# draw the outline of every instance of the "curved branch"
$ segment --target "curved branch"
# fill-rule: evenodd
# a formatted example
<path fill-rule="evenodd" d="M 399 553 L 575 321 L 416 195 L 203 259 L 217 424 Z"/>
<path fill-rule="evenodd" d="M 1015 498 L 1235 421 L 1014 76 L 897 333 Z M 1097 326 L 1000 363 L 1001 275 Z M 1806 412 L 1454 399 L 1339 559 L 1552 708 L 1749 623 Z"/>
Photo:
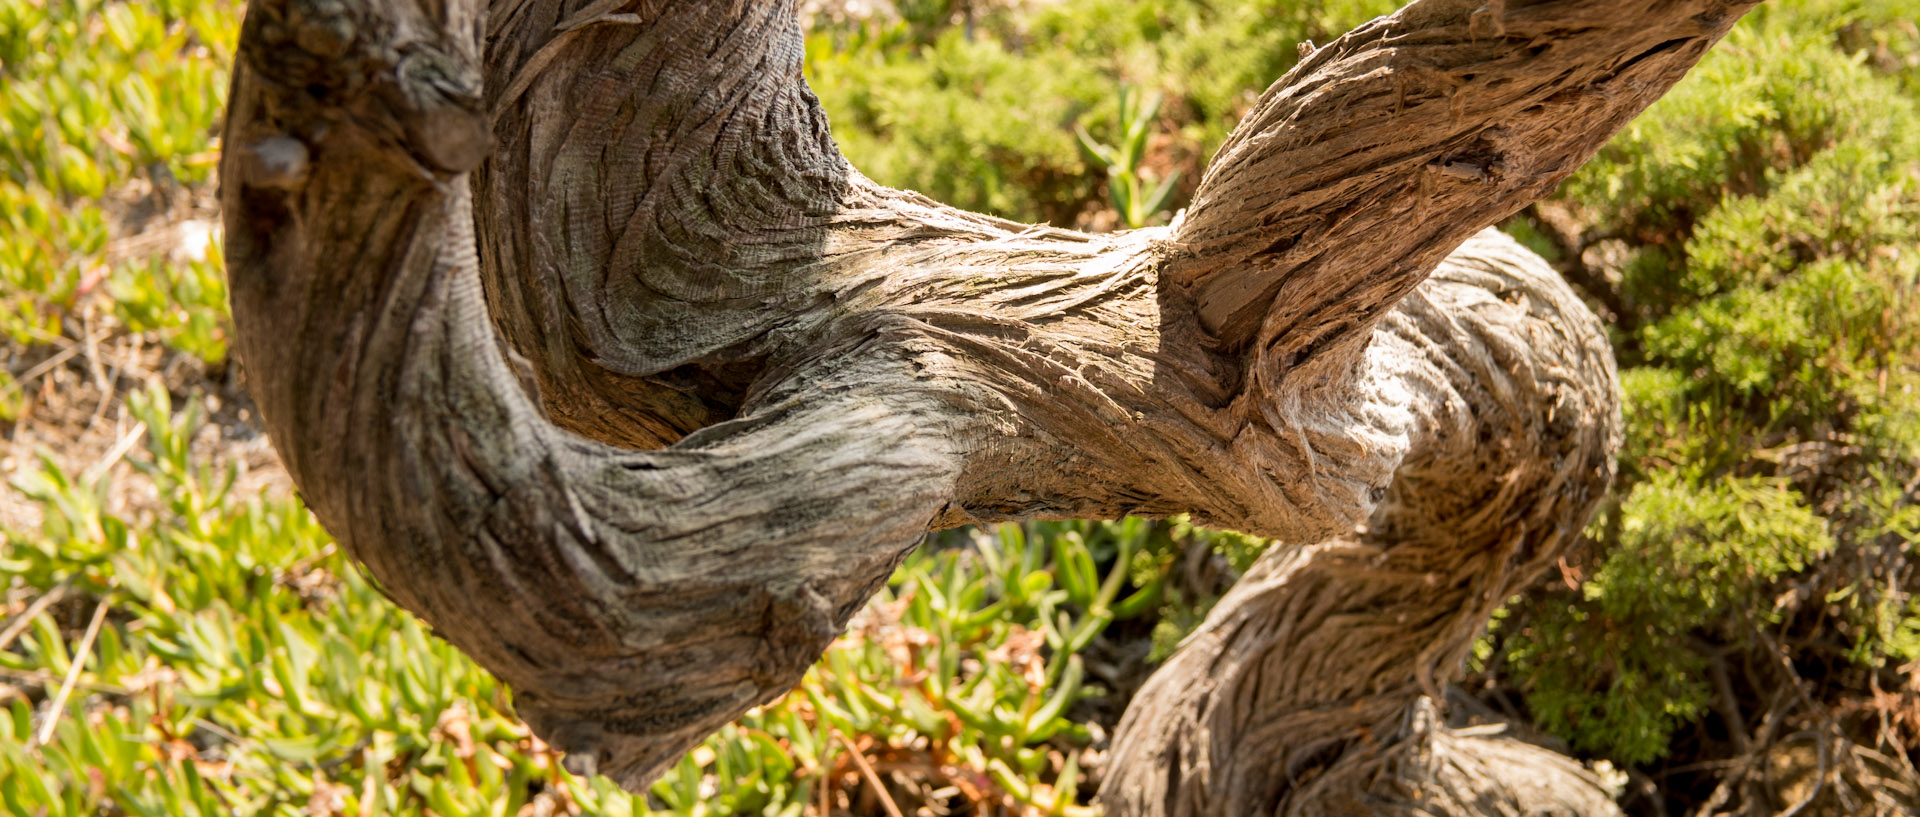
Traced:
<path fill-rule="evenodd" d="M 1383 654 L 1364 675 L 1328 674 L 1333 700 L 1366 683 L 1391 693 L 1374 713 L 1406 724 L 1406 671 L 1437 686 L 1495 597 L 1580 526 L 1613 432 L 1588 318 L 1486 239 L 1382 324 L 1383 312 L 1474 227 L 1573 162 L 1659 90 L 1710 40 L 1717 18 L 1665 51 L 1575 28 L 1577 75 L 1613 77 L 1599 84 L 1552 80 L 1519 98 L 1488 81 L 1498 105 L 1410 98 L 1411 123 L 1438 127 L 1425 152 L 1499 146 L 1515 179 L 1408 187 L 1432 158 L 1319 156 L 1318 137 L 1346 121 L 1367 140 L 1384 138 L 1377 57 L 1400 66 L 1402 40 L 1514 72 L 1548 58 L 1468 20 L 1460 3 L 1426 0 L 1311 60 L 1269 95 L 1182 227 L 1099 237 L 1010 224 L 874 185 L 844 165 L 802 80 L 792 2 L 496 0 L 488 17 L 478 0 L 254 0 L 243 33 L 221 168 L 237 343 L 270 433 L 317 517 L 397 600 L 514 687 L 519 712 L 578 769 L 607 772 L 637 790 L 714 727 L 789 688 L 925 529 L 973 521 L 1193 513 L 1198 522 L 1305 543 L 1350 536 L 1237 593 L 1317 604 L 1372 599 L 1407 614 L 1370 625 L 1431 640 L 1415 654 Z M 1304 243 L 1271 249 L 1294 212 L 1334 214 Z M 1234 346 L 1247 292 L 1274 343 Z M 1523 19 L 1590 20 L 1589 3 L 1509 8 Z M 1429 598 L 1395 607 L 1381 593 L 1423 593 L 1402 580 L 1444 566 Z M 1276 723 L 1325 701 L 1282 693 L 1260 711 Z M 1488 119 L 1511 115 L 1538 153 L 1515 153 Z M 1360 229 L 1409 212 L 1429 219 L 1405 234 Z M 1221 772 L 1228 791 L 1253 790 L 1254 764 Z M 1217 711 L 1194 700 L 1178 717 L 1212 728 Z M 1252 701 L 1269 694 L 1239 672 L 1221 675 Z M 1346 84 L 1358 82 L 1349 108 L 1318 103 Z M 1275 162 L 1325 167 L 1290 183 Z M 1233 648 L 1250 661 L 1275 649 L 1263 641 Z M 1654 9 L 1672 22 L 1705 0 Z M 1585 117 L 1555 132 L 1542 111 Z M 1460 539 L 1421 538 L 1446 523 Z M 1602 105 L 1609 88 L 1639 102 Z"/>
<path fill-rule="evenodd" d="M 1439 706 L 1442 685 L 1460 675 L 1470 645 L 1498 606 L 1554 564 L 1607 490 L 1620 440 L 1620 418 L 1612 355 L 1602 326 L 1547 264 L 1503 235 L 1489 230 L 1460 248 L 1376 330 L 1361 377 L 1376 381 L 1373 400 L 1413 413 L 1413 441 L 1386 500 L 1359 531 L 1320 545 L 1270 550 L 1219 602 L 1202 625 L 1136 695 L 1117 731 L 1101 798 L 1116 815 L 1342 815 L 1356 801 L 1366 814 L 1610 814 L 1612 804 L 1575 764 L 1503 741 L 1463 741 L 1421 710 Z M 1489 774 L 1490 758 L 1530 765 Z M 1434 793 L 1466 798 L 1447 806 Z"/>
<path fill-rule="evenodd" d="M 483 280 L 505 341 L 528 360 L 550 418 L 564 427 L 610 443 L 649 449 L 735 415 L 770 350 L 772 336 L 821 305 L 807 268 L 819 258 L 829 224 L 841 211 L 853 175 L 831 140 L 824 115 L 800 75 L 803 50 L 797 19 L 788 2 L 567 2 L 563 0 L 492 0 L 484 75 L 497 151 L 475 176 Z"/>
<path fill-rule="evenodd" d="M 1192 293 L 1204 326 L 1227 348 L 1254 346 L 1275 380 L 1330 349 L 1354 350 L 1370 333 L 1371 325 L 1467 237 L 1546 195 L 1597 151 L 1625 123 L 1666 92 L 1757 0 L 1653 0 L 1526 2 L 1515 0 L 1418 0 L 1313 52 L 1268 90 L 1211 163 L 1176 238 L 1180 250 L 1167 266 L 1168 281 Z"/>
<path fill-rule="evenodd" d="M 910 388 L 915 352 L 885 342 L 898 330 L 883 319 L 855 319 L 813 359 L 794 362 L 794 377 L 769 384 L 742 418 L 706 428 L 662 452 L 623 452 L 549 426 L 522 393 L 494 339 L 481 298 L 463 168 L 440 161 L 454 151 L 436 140 L 472 122 L 477 42 L 446 36 L 471 30 L 472 4 L 451 3 L 440 20 L 400 3 L 332 21 L 336 27 L 391 34 L 366 56 L 391 62 L 354 75 L 339 70 L 262 62 L 295 49 L 280 37 L 316 24 L 296 7 L 277 18 L 257 4 L 246 28 L 248 61 L 236 71 L 223 190 L 237 334 L 268 429 L 315 514 L 396 600 L 514 687 L 518 712 L 584 771 L 599 770 L 637 789 L 737 713 L 787 691 L 934 520 L 958 474 L 943 405 Z M 415 121 L 439 125 L 409 133 Z"/>

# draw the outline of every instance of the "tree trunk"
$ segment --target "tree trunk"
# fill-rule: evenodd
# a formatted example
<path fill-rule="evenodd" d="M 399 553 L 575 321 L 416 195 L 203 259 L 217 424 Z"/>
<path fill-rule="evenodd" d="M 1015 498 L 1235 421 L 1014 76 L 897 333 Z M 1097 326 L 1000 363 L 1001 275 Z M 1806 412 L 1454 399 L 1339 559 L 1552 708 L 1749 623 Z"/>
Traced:
<path fill-rule="evenodd" d="M 1301 545 L 1270 553 L 1142 693 L 1122 724 L 1103 796 L 1116 814 L 1608 812 L 1612 805 L 1575 764 L 1539 749 L 1442 725 L 1438 693 L 1497 603 L 1557 557 L 1605 489 L 1619 432 L 1611 359 L 1598 322 L 1537 258 L 1484 228 L 1549 191 L 1631 117 L 1672 85 L 1750 4 L 1715 0 L 1518 3 L 1421 0 L 1314 52 L 1267 93 L 1209 170 L 1190 213 L 1172 227 L 1101 236 L 1007 223 L 876 185 L 846 165 L 800 72 L 802 45 L 791 2 L 694 0 L 254 0 L 243 31 L 221 166 L 237 341 L 269 431 L 312 510 L 394 598 L 512 686 L 518 712 L 580 772 L 601 772 L 638 791 L 717 726 L 788 690 L 927 529 L 994 520 L 1176 514 Z"/>
<path fill-rule="evenodd" d="M 1113 738 L 1114 751 L 1101 793 L 1112 813 L 1171 815 L 1612 814 L 1611 801 L 1589 774 L 1567 759 L 1480 727 L 1451 732 L 1438 717 L 1444 684 L 1458 676 L 1473 641 L 1496 608 L 1557 560 L 1605 492 L 1620 434 L 1612 355 L 1600 323 L 1548 266 L 1510 239 L 1488 231 L 1460 248 L 1377 328 L 1371 349 L 1378 369 L 1399 373 L 1394 384 L 1413 414 L 1411 443 L 1387 495 L 1364 526 L 1325 544 L 1271 550 L 1221 599 L 1203 624 L 1137 693 Z"/>

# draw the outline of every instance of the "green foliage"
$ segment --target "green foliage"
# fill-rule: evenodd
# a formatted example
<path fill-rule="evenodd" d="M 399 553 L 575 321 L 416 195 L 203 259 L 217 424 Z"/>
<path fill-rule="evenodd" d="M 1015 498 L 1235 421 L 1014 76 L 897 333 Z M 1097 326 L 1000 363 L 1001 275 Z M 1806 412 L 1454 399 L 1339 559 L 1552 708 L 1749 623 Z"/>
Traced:
<path fill-rule="evenodd" d="M 483 813 L 491 792 L 506 791 L 505 813 L 514 813 L 532 781 L 577 787 L 581 800 L 601 796 L 583 783 L 567 781 L 551 757 L 532 750 L 526 730 L 497 704 L 504 696 L 496 681 L 387 601 L 344 561 L 309 515 L 290 498 L 243 498 L 232 493 L 235 471 L 212 471 L 190 453 L 200 411 L 173 412 L 169 395 L 157 386 L 127 402 L 146 435 L 145 453 L 134 458 L 144 488 L 160 501 L 149 513 L 128 517 L 107 512 L 112 483 L 104 476 L 66 474 L 48 461 L 15 485 L 48 512 L 40 531 L 10 531 L 0 557 L 15 588 L 46 592 L 58 586 L 111 614 L 92 650 L 77 656 L 52 607 L 0 659 L 0 676 L 65 678 L 71 670 L 84 688 L 62 712 L 33 712 L 31 694 L 12 701 L 16 735 L 56 722 L 51 740 L 41 747 L 21 740 L 0 747 L 0 796 L 19 814 L 189 814 L 300 813 L 317 801 L 404 814 L 430 802 L 440 814 Z"/>
<path fill-rule="evenodd" d="M 1812 1 L 1768 4 L 1749 18 L 1681 84 L 1612 142 L 1559 194 L 1603 241 L 1617 241 L 1627 251 L 1616 295 L 1628 308 L 1618 340 L 1628 436 L 1615 500 L 1589 532 L 1599 546 L 1581 591 L 1537 593 L 1508 612 L 1495 631 L 1508 669 L 1540 723 L 1584 750 L 1632 765 L 1666 756 L 1678 735 L 1709 715 L 1711 701 L 1756 713 L 1766 702 L 1729 700 L 1736 684 L 1767 685 L 1761 678 L 1711 685 L 1709 669 L 1746 655 L 1768 668 L 1782 649 L 1799 649 L 1810 662 L 1824 651 L 1839 651 L 1864 674 L 1910 658 L 1920 644 L 1915 587 L 1896 579 L 1919 543 L 1913 477 L 1920 467 L 1920 323 L 1914 298 L 1920 287 L 1920 105 L 1908 65 L 1871 50 L 1910 48 L 1915 32 L 1889 4 Z M 1870 694 L 1850 687 L 1837 672 L 1824 680 L 1836 702 Z"/>
<path fill-rule="evenodd" d="M 42 459 L 11 478 L 46 521 L 0 544 L 0 599 L 9 615 L 58 591 L 66 599 L 32 615 L 0 653 L 0 803 L 16 814 L 513 814 L 537 798 L 566 813 L 800 816 L 822 799 L 872 797 L 855 752 L 977 809 L 1077 815 L 1103 642 L 1151 635 L 1158 659 L 1201 620 L 1212 597 L 1171 579 L 1189 547 L 1209 548 L 1243 571 L 1268 543 L 1171 522 L 1045 523 L 947 534 L 914 556 L 797 690 L 712 737 L 642 799 L 567 774 L 517 720 L 499 683 L 383 599 L 290 498 L 245 496 L 189 442 L 202 422 L 195 403 L 153 388 L 128 401 L 145 434 L 131 481 Z M 1626 258 L 1612 275 L 1628 437 L 1616 497 L 1593 526 L 1581 589 L 1534 593 L 1509 607 L 1476 657 L 1520 690 L 1536 719 L 1586 752 L 1637 765 L 1671 752 L 1725 695 L 1712 673 L 1729 656 L 1834 648 L 1848 666 L 1876 672 L 1920 659 L 1920 589 L 1899 580 L 1920 543 L 1920 252 L 1920 37 L 1909 0 L 1775 0 L 1754 13 L 1696 71 L 1564 186 L 1559 200 Z M 1180 206 L 1237 117 L 1296 60 L 1297 49 L 1392 8 L 1392 0 L 1071 0 L 1042 4 L 912 0 L 892 19 L 826 23 L 807 37 L 807 72 L 852 163 L 875 178 L 967 208 L 1079 226 L 1141 226 Z M 225 292 L 216 242 L 203 262 L 129 244 L 138 205 L 206 194 L 239 6 L 231 1 L 0 0 L 0 330 L 18 346 L 55 341 L 87 313 L 210 361 L 224 357 Z M 1507 227 L 1556 263 L 1580 259 L 1520 220 Z M 20 406 L 20 385 L 0 375 L 0 420 Z M 80 649 L 93 610 L 106 610 L 96 640 Z M 1833 671 L 1836 698 L 1865 690 Z M 56 713 L 51 700 L 71 674 L 74 690 Z"/>
<path fill-rule="evenodd" d="M 1083 127 L 1076 126 L 1076 134 L 1082 148 L 1106 170 L 1110 199 L 1123 224 L 1130 228 L 1146 227 L 1166 203 L 1180 177 L 1178 170 L 1154 184 L 1151 172 L 1141 169 L 1149 135 L 1164 98 L 1157 92 L 1142 95 L 1124 84 L 1119 91 L 1119 134 L 1114 145 L 1094 139 Z"/>
<path fill-rule="evenodd" d="M 1221 558 L 1236 576 L 1248 570 L 1256 559 L 1273 544 L 1271 540 L 1235 532 L 1204 529 L 1193 525 L 1187 516 L 1178 516 L 1164 523 L 1165 535 L 1158 539 L 1163 545 L 1135 556 L 1134 569 L 1136 577 L 1165 576 L 1176 569 L 1177 560 L 1187 549 L 1200 548 Z M 1180 643 L 1199 626 L 1219 598 L 1204 588 L 1166 588 L 1151 637 L 1149 662 L 1157 664 L 1170 656 Z M 1162 578 L 1162 584 L 1171 584 Z"/>
<path fill-rule="evenodd" d="M 1732 608 L 1781 574 L 1799 571 L 1834 548 L 1825 520 L 1810 511 L 1799 494 L 1772 479 L 1728 477 L 1703 486 L 1688 485 L 1676 472 L 1667 471 L 1635 487 L 1621 505 L 1617 551 L 1600 565 L 1584 593 L 1601 611 L 1616 618 L 1656 612 L 1676 632 L 1702 626 L 1722 615 L 1747 612 Z M 1753 612 L 1764 619 L 1767 610 Z"/>
<path fill-rule="evenodd" d="M 104 286 L 112 299 L 120 325 L 131 332 L 157 332 L 167 345 L 205 361 L 219 361 L 226 355 L 227 279 L 222 250 L 217 244 L 207 248 L 204 258 L 187 257 L 178 261 L 155 257 L 119 264 Z"/>
<path fill-rule="evenodd" d="M 233 2 L 103 2 L 99 0 L 0 0 L 0 331 L 20 343 L 45 342 L 61 336 L 66 321 L 109 277 L 117 319 L 137 330 L 152 330 L 208 361 L 224 357 L 224 276 L 216 261 L 170 262 L 166 253 L 114 245 L 130 236 L 112 234 L 140 203 L 135 187 L 174 197 L 207 180 L 216 161 L 215 138 L 237 31 Z"/>
<path fill-rule="evenodd" d="M 1011 53 L 995 43 L 971 39 L 957 28 L 914 50 L 872 46 L 874 38 L 862 33 L 846 35 L 851 45 L 836 48 L 834 33 L 819 33 L 809 39 L 808 75 L 834 123 L 836 139 L 858 168 L 882 182 L 911 188 L 960 207 L 1027 219 L 1043 216 L 1069 222 L 1097 189 L 1078 152 L 1070 128 L 1083 114 L 1100 106 L 1110 82 L 1083 63 L 1060 53 L 1027 57 Z"/>
<path fill-rule="evenodd" d="M 1074 226 L 1102 207 L 1097 175 L 1107 162 L 1089 159 L 1074 142 L 1076 126 L 1091 134 L 1127 134 L 1134 127 L 1113 89 L 1124 86 L 1167 100 L 1147 138 L 1135 157 L 1159 179 L 1198 179 L 1197 171 L 1257 95 L 1297 60 L 1296 45 L 1307 38 L 1323 41 L 1398 4 L 1376 0 L 1315 5 L 1267 1 L 1222 3 L 1205 0 L 1068 0 L 1018 12 L 983 8 L 972 26 L 915 27 L 910 20 L 837 25 L 816 32 L 808 39 L 808 76 L 834 124 L 836 138 L 856 167 L 883 183 L 917 190 L 954 205 L 1020 219 Z M 1167 197 L 1170 205 L 1192 189 L 1175 186 Z"/>
<path fill-rule="evenodd" d="M 1601 752 L 1620 763 L 1641 764 L 1663 755 L 1673 730 L 1701 715 L 1709 695 L 1703 662 L 1687 639 L 1696 631 L 1731 617 L 1754 626 L 1770 623 L 1771 608 L 1753 609 L 1749 603 L 1779 576 L 1799 571 L 1835 547 L 1824 520 L 1807 508 L 1799 494 L 1774 480 L 1731 477 L 1694 485 L 1676 471 L 1668 470 L 1635 487 L 1618 508 L 1613 548 L 1583 588 L 1583 603 L 1551 607 L 1534 616 L 1528 629 L 1507 639 L 1508 658 L 1518 675 L 1534 686 L 1528 704 L 1541 726 L 1569 738 L 1578 749 Z"/>
<path fill-rule="evenodd" d="M 1920 153 L 1920 134 L 1910 127 L 1918 103 L 1860 58 L 1835 47 L 1835 32 L 1858 17 L 1821 8 L 1821 2 L 1764 6 L 1752 14 L 1682 82 L 1619 135 L 1564 186 L 1561 195 L 1586 207 L 1595 231 L 1628 239 L 1642 256 L 1627 268 L 1621 290 L 1652 314 L 1743 285 L 1768 283 L 1784 264 L 1874 246 L 1910 227 L 1897 202 L 1912 193 L 1911 163 Z"/>

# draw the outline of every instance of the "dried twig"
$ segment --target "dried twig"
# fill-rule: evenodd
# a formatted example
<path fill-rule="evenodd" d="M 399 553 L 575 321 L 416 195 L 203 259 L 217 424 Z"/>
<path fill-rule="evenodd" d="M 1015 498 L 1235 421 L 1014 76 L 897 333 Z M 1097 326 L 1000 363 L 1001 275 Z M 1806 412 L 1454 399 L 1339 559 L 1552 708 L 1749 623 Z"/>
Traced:
<path fill-rule="evenodd" d="M 131 450 L 147 431 L 147 425 L 142 421 L 121 437 L 115 444 L 101 459 L 86 470 L 83 475 L 83 481 L 90 483 L 100 478 Z"/>
<path fill-rule="evenodd" d="M 240 745 L 245 745 L 249 743 L 248 739 L 241 736 L 205 718 L 195 718 L 193 724 L 233 744 Z"/>
<path fill-rule="evenodd" d="M 50 687 L 65 680 L 63 676 L 48 672 L 33 670 L 19 670 L 0 666 L 0 677 L 8 678 L 24 682 Z M 126 696 L 134 694 L 142 690 L 125 686 L 83 681 L 74 683 L 75 688 L 111 695 Z"/>
<path fill-rule="evenodd" d="M 1916 769 L 1910 757 L 1910 751 L 1893 728 L 1887 709 L 1881 706 L 1875 706 L 1880 731 L 1878 737 L 1884 745 L 1894 750 L 1889 761 L 1897 760 L 1899 767 L 1903 770 L 1914 780 L 1920 780 L 1920 769 Z M 1876 701 L 1884 695 L 1880 685 L 1878 673 L 1871 672 L 1867 674 L 1870 690 Z"/>
<path fill-rule="evenodd" d="M 68 578 L 37 599 L 4 630 L 0 632 L 0 649 L 4 649 L 22 632 L 29 626 L 33 619 L 62 598 L 71 586 L 72 579 Z"/>
<path fill-rule="evenodd" d="M 103 596 L 97 606 L 89 625 L 73 655 L 67 676 L 51 702 L 48 714 L 40 730 L 26 746 L 30 749 L 45 744 L 50 740 L 63 712 L 67 700 L 83 669 L 109 609 L 110 596 Z"/>
<path fill-rule="evenodd" d="M 877 774 L 864 756 L 863 752 L 835 728 L 834 736 L 851 754 L 851 758 L 861 774 L 874 789 L 889 817 L 905 817 L 893 800 Z"/>
<path fill-rule="evenodd" d="M 1752 741 L 1747 729 L 1744 715 L 1741 711 L 1727 668 L 1724 654 L 1696 639 L 1694 645 L 1695 651 L 1708 657 L 1708 665 L 1716 693 L 1714 707 L 1724 721 L 1737 751 L 1743 754 L 1752 752 Z"/>
<path fill-rule="evenodd" d="M 69 360 L 80 353 L 85 348 L 82 344 L 69 342 L 65 347 L 34 366 L 16 378 L 17 385 L 24 390 L 27 384 Z"/>
<path fill-rule="evenodd" d="M 819 793 L 819 812 L 818 817 L 830 817 L 830 798 L 832 785 L 832 776 L 830 772 L 822 775 Z"/>
<path fill-rule="evenodd" d="M 99 401 L 88 423 L 89 428 L 97 424 L 114 402 L 116 396 L 112 382 L 108 377 L 99 352 L 99 341 L 108 335 L 105 331 L 96 333 L 93 328 L 93 315 L 91 305 L 82 314 L 85 355 L 85 359 L 96 386 L 100 393 Z"/>
<path fill-rule="evenodd" d="M 1831 769 L 1828 746 L 1825 734 L 1815 733 L 1812 737 L 1817 756 L 1819 767 L 1813 786 L 1800 800 L 1787 810 L 1781 813 L 1779 817 L 1795 817 L 1815 802 L 1825 789 Z"/>

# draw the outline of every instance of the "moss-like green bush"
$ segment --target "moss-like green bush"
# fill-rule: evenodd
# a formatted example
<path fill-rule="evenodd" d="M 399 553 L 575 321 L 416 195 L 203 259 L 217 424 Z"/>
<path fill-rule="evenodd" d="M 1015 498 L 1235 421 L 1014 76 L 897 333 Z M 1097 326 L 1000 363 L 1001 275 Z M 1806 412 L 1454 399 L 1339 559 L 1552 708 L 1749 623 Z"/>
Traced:
<path fill-rule="evenodd" d="M 111 3 L 98 0 L 0 0 L 0 333 L 18 343 L 44 343 L 78 332 L 67 321 L 108 276 L 120 295 L 106 309 L 135 331 L 153 330 L 179 348 L 213 362 L 225 357 L 223 271 L 216 251 L 208 261 L 176 265 L 166 251 L 131 250 L 130 233 L 166 219 L 143 217 L 191 198 L 190 189 L 208 184 L 217 156 L 215 141 L 237 32 L 234 3 L 181 0 L 147 3 Z M 0 392 L 0 419 L 10 415 L 9 400 Z"/>
<path fill-rule="evenodd" d="M 1753 14 L 1690 76 L 1563 186 L 1558 201 L 1584 223 L 1583 247 L 1557 248 L 1562 262 L 1586 248 L 1612 249 L 1618 263 L 1588 251 L 1589 276 L 1612 290 L 1594 293 L 1621 310 L 1615 336 L 1622 372 L 1628 438 L 1615 498 L 1590 529 L 1595 547 L 1583 565 L 1585 584 L 1537 592 L 1509 610 L 1496 629 L 1502 680 L 1522 688 L 1531 715 L 1578 748 L 1631 765 L 1670 756 L 1674 766 L 1733 755 L 1734 735 L 1760 734 L 1763 720 L 1830 724 L 1849 741 L 1897 753 L 1902 734 L 1847 718 L 1880 686 L 1897 689 L 1920 632 L 1910 560 L 1919 545 L 1914 477 L 1920 464 L 1920 105 L 1908 60 L 1917 33 L 1892 4 L 1809 1 L 1769 4 Z M 1899 712 L 1916 702 L 1879 700 Z"/>
<path fill-rule="evenodd" d="M 1021 13 L 987 13 L 970 25 L 916 26 L 904 7 L 902 20 L 845 24 L 819 29 L 809 38 L 808 71 L 846 155 L 864 172 L 883 183 L 917 190 L 951 204 L 1022 220 L 1042 220 L 1073 227 L 1105 207 L 1100 174 L 1074 143 L 1075 125 L 1100 134 L 1114 128 L 1122 84 L 1164 93 L 1163 131 L 1150 150 L 1160 178 L 1181 170 L 1189 195 L 1200 168 L 1259 93 L 1297 60 L 1296 43 L 1313 38 L 1322 42 L 1397 5 L 1379 0 L 1352 0 L 1315 7 L 1279 2 L 1209 2 L 1205 0 L 1068 0 Z"/>
<path fill-rule="evenodd" d="M 1801 571 L 1835 548 L 1825 520 L 1807 507 L 1801 495 L 1777 479 L 1728 476 L 1698 484 L 1674 468 L 1633 487 L 1618 509 L 1612 549 L 1574 602 L 1543 606 L 1524 631 L 1506 641 L 1515 676 L 1529 685 L 1531 710 L 1541 726 L 1571 739 L 1575 746 L 1627 763 L 1644 763 L 1665 755 L 1672 731 L 1702 715 L 1712 692 L 1696 645 L 1689 642 L 1696 631 L 1733 619 L 1756 625 L 1771 623 L 1778 611 L 1747 606 L 1780 576 Z"/>

